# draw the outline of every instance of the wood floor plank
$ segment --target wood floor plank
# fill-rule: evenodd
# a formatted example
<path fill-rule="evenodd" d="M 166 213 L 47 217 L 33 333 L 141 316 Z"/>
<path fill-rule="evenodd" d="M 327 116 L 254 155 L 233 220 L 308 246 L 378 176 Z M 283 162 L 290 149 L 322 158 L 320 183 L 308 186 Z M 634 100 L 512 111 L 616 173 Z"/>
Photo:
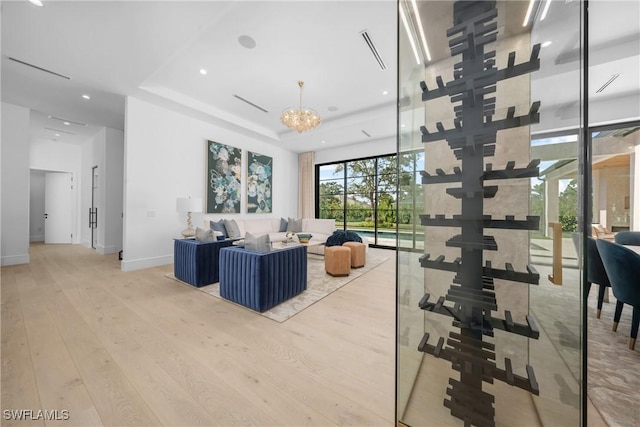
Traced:
<path fill-rule="evenodd" d="M 3 425 L 10 426 L 44 426 L 44 420 L 28 420 L 4 419 L 4 410 L 36 410 L 41 408 L 32 362 L 30 348 L 19 298 L 19 284 L 15 279 L 14 273 L 20 268 L 16 267 L 3 267 L 2 272 L 2 297 L 3 303 L 0 308 L 2 318 L 1 327 L 1 348 L 2 360 L 1 381 L 2 385 L 1 396 L 1 406 L 3 417 Z"/>
<path fill-rule="evenodd" d="M 53 335 L 43 340 L 37 352 L 53 351 L 67 377 L 75 367 L 102 422 L 107 426 L 135 425 L 179 425 L 271 426 L 294 425 L 323 426 L 392 425 L 394 418 L 394 285 L 387 283 L 388 265 L 376 273 L 370 272 L 285 322 L 279 323 L 165 277 L 174 270 L 171 265 L 129 272 L 122 272 L 116 256 L 105 256 L 75 245 L 48 246 L 32 245 L 31 266 L 12 272 L 16 285 L 26 287 L 18 293 L 3 295 L 3 303 L 46 301 L 41 308 L 28 307 L 35 315 L 28 325 L 29 333 L 36 337 L 39 324 L 50 325 L 42 331 Z M 40 373 L 41 396 L 50 396 L 61 378 Z"/>
<path fill-rule="evenodd" d="M 269 418 L 273 418 L 288 425 L 334 425 L 329 418 L 310 408 L 297 398 L 288 394 L 271 381 L 265 379 L 263 367 L 260 363 L 245 364 L 231 356 L 230 349 L 235 347 L 249 351 L 251 346 L 230 335 L 225 334 L 223 330 L 210 329 L 209 332 L 200 332 L 201 328 L 209 325 L 189 312 L 178 309 L 174 302 L 155 300 L 153 304 L 152 312 L 147 312 L 144 308 L 137 313 L 149 320 L 154 319 L 158 327 L 170 335 L 183 350 L 201 360 L 207 360 L 207 366 L 215 367 L 216 372 L 228 386 L 239 393 L 253 405 L 265 412 Z M 158 317 L 158 313 L 167 312 L 166 316 Z"/>
<path fill-rule="evenodd" d="M 59 411 L 65 426 L 99 426 L 103 424 L 98 415 L 86 388 L 51 317 L 45 301 L 41 297 L 22 302 L 25 326 L 29 340 L 35 375 L 42 407 L 48 410 Z M 62 411 L 68 411 L 69 418 L 65 421 Z"/>
<path fill-rule="evenodd" d="M 104 348 L 101 342 L 94 337 L 93 333 L 73 306 L 63 294 L 59 293 L 56 298 L 50 301 L 47 305 L 58 328 L 69 350 L 96 407 L 97 412 L 104 424 L 113 426 L 118 425 L 154 426 L 162 425 L 160 421 L 146 403 L 110 355 Z"/>

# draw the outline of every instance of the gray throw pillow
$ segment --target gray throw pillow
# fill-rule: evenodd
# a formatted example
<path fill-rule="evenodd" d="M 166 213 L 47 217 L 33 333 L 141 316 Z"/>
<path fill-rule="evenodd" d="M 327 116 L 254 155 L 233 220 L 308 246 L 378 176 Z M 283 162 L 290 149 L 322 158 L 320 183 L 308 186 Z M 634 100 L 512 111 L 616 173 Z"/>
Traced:
<path fill-rule="evenodd" d="M 286 219 L 282 218 L 281 219 L 279 228 L 279 232 L 286 232 L 287 230 L 288 225 L 288 221 Z"/>
<path fill-rule="evenodd" d="M 246 233 L 244 239 L 244 245 L 245 249 L 258 252 L 269 252 L 271 249 L 271 244 L 270 239 L 268 233 L 261 236 L 256 236 Z"/>
<path fill-rule="evenodd" d="M 210 228 L 215 231 L 218 231 L 222 233 L 223 238 L 228 238 L 227 233 L 225 225 L 223 220 L 218 220 L 220 221 L 210 221 Z"/>
<path fill-rule="evenodd" d="M 288 232 L 292 232 L 296 233 L 298 232 L 302 232 L 302 219 L 296 219 L 289 217 L 288 220 L 288 225 L 286 231 Z"/>
<path fill-rule="evenodd" d="M 217 241 L 217 236 L 215 235 L 215 231 L 210 229 L 203 229 L 198 227 L 197 229 L 196 227 L 195 239 L 198 241 L 205 243 L 216 241 Z"/>
<path fill-rule="evenodd" d="M 224 225 L 226 230 L 226 233 L 229 238 L 236 238 L 241 237 L 240 231 L 238 226 L 235 220 L 228 220 L 226 219 L 222 221 L 224 221 Z"/>

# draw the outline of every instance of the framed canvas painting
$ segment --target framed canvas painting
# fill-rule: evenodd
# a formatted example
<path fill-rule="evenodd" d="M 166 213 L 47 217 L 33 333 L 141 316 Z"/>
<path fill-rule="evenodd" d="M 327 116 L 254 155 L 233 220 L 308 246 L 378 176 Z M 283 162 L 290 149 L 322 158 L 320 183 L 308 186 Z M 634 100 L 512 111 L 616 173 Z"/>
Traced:
<path fill-rule="evenodd" d="M 206 205 L 207 213 L 240 213 L 241 183 L 242 150 L 231 146 L 212 141 L 207 141 L 207 180 L 206 185 L 207 189 L 206 196 L 207 196 Z"/>
<path fill-rule="evenodd" d="M 272 212 L 272 171 L 273 159 L 268 156 L 248 151 L 247 176 L 247 213 L 268 213 Z"/>

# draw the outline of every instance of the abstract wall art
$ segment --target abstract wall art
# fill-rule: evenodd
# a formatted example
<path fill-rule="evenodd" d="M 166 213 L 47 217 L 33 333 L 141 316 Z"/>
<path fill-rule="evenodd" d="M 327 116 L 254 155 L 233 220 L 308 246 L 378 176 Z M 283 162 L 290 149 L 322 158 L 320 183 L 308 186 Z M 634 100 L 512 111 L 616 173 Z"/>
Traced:
<path fill-rule="evenodd" d="M 207 141 L 207 176 L 206 181 L 207 193 L 207 213 L 240 213 L 242 150 L 237 148 L 212 141 Z"/>
<path fill-rule="evenodd" d="M 271 157 L 251 152 L 248 152 L 247 181 L 247 213 L 268 213 L 272 212 L 272 170 L 273 160 Z"/>

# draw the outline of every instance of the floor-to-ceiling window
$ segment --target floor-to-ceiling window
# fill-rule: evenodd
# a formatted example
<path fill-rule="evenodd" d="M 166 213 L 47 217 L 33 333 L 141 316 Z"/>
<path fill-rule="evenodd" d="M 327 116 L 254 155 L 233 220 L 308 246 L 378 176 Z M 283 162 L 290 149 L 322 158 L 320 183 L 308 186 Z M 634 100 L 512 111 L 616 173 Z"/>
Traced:
<path fill-rule="evenodd" d="M 424 169 L 424 152 L 412 151 L 399 155 L 395 154 L 343 161 L 335 163 L 317 165 L 317 192 L 316 210 L 319 218 L 335 219 L 337 228 L 355 231 L 369 239 L 373 246 L 388 247 L 421 248 L 424 239 L 416 238 L 416 233 L 420 233 L 413 220 L 422 209 L 423 201 L 420 171 Z"/>

